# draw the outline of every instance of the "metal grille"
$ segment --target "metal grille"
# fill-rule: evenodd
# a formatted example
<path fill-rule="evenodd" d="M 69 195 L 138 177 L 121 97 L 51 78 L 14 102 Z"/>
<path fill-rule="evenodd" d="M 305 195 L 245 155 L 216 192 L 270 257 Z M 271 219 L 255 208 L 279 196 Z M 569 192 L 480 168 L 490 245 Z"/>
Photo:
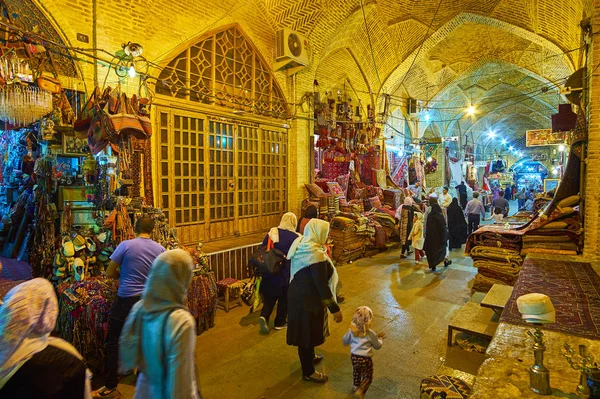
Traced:
<path fill-rule="evenodd" d="M 261 243 L 257 243 L 230 249 L 206 254 L 209 256 L 209 264 L 211 269 L 215 274 L 216 281 L 226 278 L 233 278 L 241 280 L 249 277 L 248 262 L 251 256 L 261 245 Z"/>

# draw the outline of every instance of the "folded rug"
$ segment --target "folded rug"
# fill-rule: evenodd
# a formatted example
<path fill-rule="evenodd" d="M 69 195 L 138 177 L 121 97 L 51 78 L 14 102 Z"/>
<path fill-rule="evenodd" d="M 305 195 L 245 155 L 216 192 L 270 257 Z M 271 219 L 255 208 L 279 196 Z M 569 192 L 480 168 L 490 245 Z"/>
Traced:
<path fill-rule="evenodd" d="M 478 260 L 473 262 L 473 266 L 479 269 L 493 269 L 498 271 L 498 272 L 510 275 L 518 275 L 521 268 L 520 264 L 514 263 L 515 262 L 509 263 L 498 262 L 487 260 Z"/>
<path fill-rule="evenodd" d="M 487 268 L 479 268 L 479 274 L 487 278 L 495 280 L 500 281 L 506 285 L 514 286 L 518 276 L 505 274 L 493 269 Z"/>
<path fill-rule="evenodd" d="M 476 246 L 471 250 L 470 255 L 473 260 L 490 260 L 503 261 L 507 263 L 514 262 L 520 265 L 523 261 L 523 259 L 519 252 L 519 251 L 510 249 L 493 247 L 481 246 Z"/>

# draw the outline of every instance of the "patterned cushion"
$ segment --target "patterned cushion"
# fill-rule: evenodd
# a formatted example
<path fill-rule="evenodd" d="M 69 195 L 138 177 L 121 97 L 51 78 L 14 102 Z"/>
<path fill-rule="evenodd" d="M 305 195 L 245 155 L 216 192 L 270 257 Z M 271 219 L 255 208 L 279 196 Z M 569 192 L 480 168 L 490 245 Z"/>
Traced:
<path fill-rule="evenodd" d="M 238 280 L 234 278 L 227 278 L 217 281 L 217 285 L 221 287 L 227 287 L 232 285 L 238 282 Z"/>
<path fill-rule="evenodd" d="M 345 195 L 344 191 L 338 182 L 328 182 L 329 192 L 337 196 L 343 196 Z"/>
<path fill-rule="evenodd" d="M 314 184 L 305 184 L 305 186 L 311 197 L 315 197 L 317 198 L 322 196 L 326 194 L 325 193 L 318 185 Z"/>
<path fill-rule="evenodd" d="M 376 196 L 368 199 L 370 203 L 372 208 L 381 208 L 382 206 L 381 201 L 379 197 Z"/>
<path fill-rule="evenodd" d="M 433 376 L 425 378 L 421 381 L 420 391 L 421 393 L 420 399 L 442 399 L 442 393 L 445 393 L 447 399 L 466 399 L 471 393 L 471 389 L 465 382 L 458 378 L 445 375 L 433 375 Z"/>

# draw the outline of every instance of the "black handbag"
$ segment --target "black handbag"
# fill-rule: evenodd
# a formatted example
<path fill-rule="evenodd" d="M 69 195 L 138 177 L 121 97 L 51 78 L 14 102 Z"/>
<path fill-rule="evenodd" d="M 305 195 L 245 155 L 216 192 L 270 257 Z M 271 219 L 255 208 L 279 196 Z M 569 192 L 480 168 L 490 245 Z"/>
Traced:
<path fill-rule="evenodd" d="M 272 241 L 269 237 L 267 246 L 262 246 L 250 256 L 249 262 L 253 270 L 255 275 L 279 275 L 283 267 L 283 263 L 285 259 L 285 254 L 281 251 L 275 248 Z"/>

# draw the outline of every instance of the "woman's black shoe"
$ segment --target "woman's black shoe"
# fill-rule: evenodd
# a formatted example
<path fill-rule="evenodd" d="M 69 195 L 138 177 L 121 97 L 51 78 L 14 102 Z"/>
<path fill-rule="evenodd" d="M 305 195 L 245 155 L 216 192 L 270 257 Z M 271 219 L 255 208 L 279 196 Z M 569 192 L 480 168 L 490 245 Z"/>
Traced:
<path fill-rule="evenodd" d="M 321 354 L 316 354 L 313 360 L 313 365 L 315 365 L 319 363 L 323 360 L 324 356 Z"/>
<path fill-rule="evenodd" d="M 444 267 L 448 267 L 451 263 L 452 265 L 452 261 L 451 260 L 448 260 L 444 261 Z"/>

